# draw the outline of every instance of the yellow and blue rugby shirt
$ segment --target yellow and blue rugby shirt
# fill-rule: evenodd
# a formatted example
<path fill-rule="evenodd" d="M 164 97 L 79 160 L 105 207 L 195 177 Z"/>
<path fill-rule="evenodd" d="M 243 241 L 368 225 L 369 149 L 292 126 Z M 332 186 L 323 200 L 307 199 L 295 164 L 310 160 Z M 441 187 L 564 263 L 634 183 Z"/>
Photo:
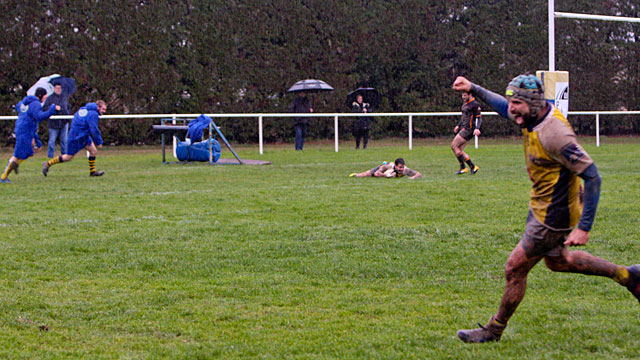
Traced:
<path fill-rule="evenodd" d="M 551 109 L 545 118 L 531 130 L 523 129 L 524 146 L 527 169 L 533 185 L 530 196 L 530 208 L 537 220 L 546 226 L 554 230 L 569 230 L 576 226 L 582 213 L 582 183 L 578 175 L 593 163 L 590 157 L 578 143 L 574 132 L 569 122 L 556 107 L 551 105 Z"/>
<path fill-rule="evenodd" d="M 395 164 L 392 162 L 386 162 L 384 163 L 383 163 L 379 166 L 371 170 L 372 175 L 378 170 L 379 170 L 384 173 L 385 172 L 391 169 L 395 169 Z M 396 171 L 396 177 L 402 177 L 406 176 L 410 177 L 415 176 L 417 172 L 416 171 L 409 168 L 405 166 L 405 167 L 402 173 L 397 173 Z"/>

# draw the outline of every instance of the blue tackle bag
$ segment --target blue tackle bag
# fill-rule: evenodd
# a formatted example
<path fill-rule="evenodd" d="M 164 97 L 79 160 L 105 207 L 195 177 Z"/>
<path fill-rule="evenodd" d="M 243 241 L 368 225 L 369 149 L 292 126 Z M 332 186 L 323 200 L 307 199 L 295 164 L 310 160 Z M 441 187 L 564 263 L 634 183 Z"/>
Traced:
<path fill-rule="evenodd" d="M 176 147 L 176 154 L 179 161 L 209 161 L 209 142 L 211 142 L 212 154 L 213 162 L 217 162 L 221 154 L 221 148 L 219 142 L 214 139 L 209 139 L 191 144 L 189 140 L 183 142 L 179 141 Z"/>

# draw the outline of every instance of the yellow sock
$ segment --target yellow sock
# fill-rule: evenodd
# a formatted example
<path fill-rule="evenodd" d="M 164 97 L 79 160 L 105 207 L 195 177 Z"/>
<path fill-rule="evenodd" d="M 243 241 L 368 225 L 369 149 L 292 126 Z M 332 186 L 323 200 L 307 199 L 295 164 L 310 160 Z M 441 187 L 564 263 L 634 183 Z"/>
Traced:
<path fill-rule="evenodd" d="M 8 163 L 4 171 L 0 177 L 1 180 L 5 180 L 7 179 L 9 174 L 11 170 L 11 169 Z"/>
<path fill-rule="evenodd" d="M 629 272 L 626 267 L 622 266 L 617 266 L 613 280 L 617 282 L 622 285 L 627 285 L 629 278 L 630 277 Z"/>
<path fill-rule="evenodd" d="M 55 157 L 48 161 L 47 164 L 49 166 L 55 165 L 56 164 L 62 162 L 61 160 L 61 156 L 57 156 L 59 157 Z"/>
<path fill-rule="evenodd" d="M 94 173 L 95 171 L 95 161 L 96 163 L 95 157 L 89 157 L 89 161 L 90 173 Z"/>
<path fill-rule="evenodd" d="M 6 180 L 8 177 L 10 173 L 14 168 L 15 167 L 11 166 L 12 161 L 10 159 L 5 168 L 3 173 L 0 177 L 1 180 Z"/>

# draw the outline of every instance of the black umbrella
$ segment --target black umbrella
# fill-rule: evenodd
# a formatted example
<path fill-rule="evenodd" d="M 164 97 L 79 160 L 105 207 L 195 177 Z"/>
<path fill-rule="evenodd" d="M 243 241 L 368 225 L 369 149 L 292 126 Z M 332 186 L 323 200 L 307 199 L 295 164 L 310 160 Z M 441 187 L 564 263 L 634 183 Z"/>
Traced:
<path fill-rule="evenodd" d="M 377 108 L 380 102 L 380 95 L 376 89 L 372 88 L 359 88 L 347 94 L 346 102 L 346 106 L 350 108 L 352 107 L 353 102 L 355 102 L 358 95 L 361 95 L 363 98 L 363 102 L 369 103 L 373 108 Z"/>
<path fill-rule="evenodd" d="M 335 90 L 325 82 L 321 80 L 308 79 L 306 80 L 302 80 L 297 82 L 292 86 L 288 90 L 288 92 L 311 92 L 326 91 L 330 91 Z"/>

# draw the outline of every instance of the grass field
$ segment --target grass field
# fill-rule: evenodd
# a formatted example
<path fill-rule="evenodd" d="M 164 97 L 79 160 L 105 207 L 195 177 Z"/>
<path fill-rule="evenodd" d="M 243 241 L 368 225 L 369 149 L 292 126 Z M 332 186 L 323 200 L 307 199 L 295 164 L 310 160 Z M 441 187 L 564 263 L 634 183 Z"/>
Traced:
<path fill-rule="evenodd" d="M 480 148 L 468 150 L 481 169 L 477 175 L 453 176 L 458 164 L 444 140 L 415 143 L 411 152 L 404 142 L 374 143 L 365 151 L 351 150 L 352 143 L 342 143 L 338 154 L 330 143 L 308 145 L 303 152 L 293 152 L 293 145 L 265 147 L 265 155 L 258 155 L 257 146 L 237 149 L 242 158 L 272 160 L 269 166 L 162 165 L 158 148 L 105 149 L 99 155 L 96 167 L 107 172 L 103 178 L 89 178 L 87 160 L 80 156 L 72 162 L 54 166 L 46 179 L 40 172 L 41 154 L 23 163 L 10 185 L 1 184 L 0 249 L 0 358 L 51 359 L 67 358 L 382 359 L 604 359 L 640 358 L 640 304 L 628 291 L 609 279 L 551 272 L 540 263 L 530 274 L 527 295 L 499 343 L 471 345 L 458 341 L 455 331 L 484 323 L 496 310 L 504 287 L 503 272 L 505 260 L 524 230 L 530 186 L 520 140 L 482 140 Z M 640 263 L 640 139 L 606 139 L 598 149 L 591 138 L 582 141 L 603 175 L 601 201 L 590 241 L 585 250 L 619 264 Z M 348 173 L 370 169 L 381 161 L 401 157 L 426 176 L 419 180 L 348 178 Z M 3 149 L 2 159 L 8 159 L 11 149 Z"/>

